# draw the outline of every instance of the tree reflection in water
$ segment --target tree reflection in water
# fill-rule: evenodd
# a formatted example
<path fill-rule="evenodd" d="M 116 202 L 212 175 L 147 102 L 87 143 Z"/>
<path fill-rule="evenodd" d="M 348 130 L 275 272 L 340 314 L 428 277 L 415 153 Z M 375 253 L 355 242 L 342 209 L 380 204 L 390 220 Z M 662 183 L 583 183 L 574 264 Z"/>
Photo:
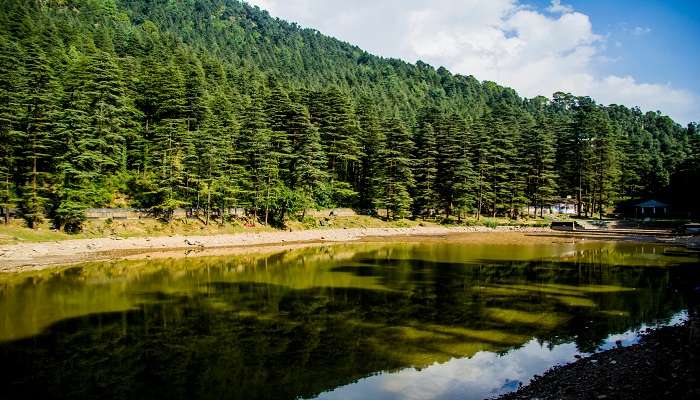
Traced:
<path fill-rule="evenodd" d="M 646 323 L 671 318 L 687 306 L 687 286 L 699 280 L 692 261 L 647 256 L 649 245 L 562 247 L 524 248 L 510 248 L 513 260 L 506 260 L 498 248 L 475 251 L 459 243 L 414 244 L 363 244 L 321 247 L 273 254 L 218 258 L 106 263 L 0 278 L 0 358 L 0 383 L 9 398 L 76 398 L 235 399 L 312 397 L 381 372 L 398 372 L 391 376 L 396 387 L 411 388 L 416 375 L 489 357 L 510 366 L 525 352 L 559 348 L 549 356 L 596 351 L 611 334 L 624 332 Z M 370 378 L 342 390 L 368 390 Z M 500 377 L 490 387 L 515 384 Z M 383 391 L 385 397 L 401 398 L 401 391 Z M 468 377 L 455 374 L 454 379 L 467 381 Z M 655 260 L 660 267 L 648 266 Z"/>

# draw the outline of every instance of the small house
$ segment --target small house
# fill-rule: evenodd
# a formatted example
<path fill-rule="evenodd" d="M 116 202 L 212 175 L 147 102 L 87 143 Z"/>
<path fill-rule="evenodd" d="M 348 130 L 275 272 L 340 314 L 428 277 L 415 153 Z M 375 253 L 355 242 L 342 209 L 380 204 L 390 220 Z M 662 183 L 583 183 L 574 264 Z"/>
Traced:
<path fill-rule="evenodd" d="M 633 205 L 634 209 L 634 213 L 635 217 L 640 218 L 644 218 L 665 217 L 669 215 L 669 211 L 670 207 L 668 204 L 664 203 L 654 200 L 648 200 L 643 202 L 639 203 Z"/>

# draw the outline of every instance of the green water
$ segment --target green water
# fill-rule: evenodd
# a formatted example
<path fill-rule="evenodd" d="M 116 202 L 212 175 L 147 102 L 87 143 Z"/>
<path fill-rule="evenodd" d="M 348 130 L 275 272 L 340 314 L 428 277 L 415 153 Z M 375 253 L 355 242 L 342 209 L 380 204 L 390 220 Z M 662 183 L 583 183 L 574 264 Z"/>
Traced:
<path fill-rule="evenodd" d="M 201 399 L 387 398 L 480 398 L 512 389 L 545 367 L 568 360 L 576 352 L 593 352 L 610 343 L 611 335 L 622 334 L 629 339 L 641 325 L 667 322 L 689 307 L 689 290 L 700 281 L 697 258 L 680 255 L 656 244 L 602 243 L 473 244 L 466 236 L 437 240 L 403 239 L 404 243 L 362 243 L 314 247 L 282 252 L 220 257 L 94 263 L 27 274 L 0 275 L 0 383 L 2 398 Z M 482 358 L 499 363 L 499 373 L 473 380 L 474 369 Z M 438 383 L 449 373 L 448 391 Z"/>

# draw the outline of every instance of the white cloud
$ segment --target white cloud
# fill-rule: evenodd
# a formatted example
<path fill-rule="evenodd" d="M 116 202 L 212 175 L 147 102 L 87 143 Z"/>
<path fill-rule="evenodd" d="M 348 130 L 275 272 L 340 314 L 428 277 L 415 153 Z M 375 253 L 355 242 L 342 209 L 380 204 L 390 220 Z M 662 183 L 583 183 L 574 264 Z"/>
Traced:
<path fill-rule="evenodd" d="M 651 28 L 637 26 L 630 30 L 630 33 L 635 36 L 641 36 L 647 34 L 651 32 Z"/>
<path fill-rule="evenodd" d="M 339 1 L 317 0 L 248 0 L 252 3 L 268 10 L 272 15 L 318 29 L 322 32 L 357 45 L 375 54 L 403 59 L 410 62 L 422 60 L 435 66 L 444 66 L 456 73 L 472 75 L 482 80 L 491 80 L 514 88 L 527 98 L 539 95 L 549 96 L 559 90 L 590 96 L 602 103 L 616 103 L 663 111 L 682 123 L 697 119 L 700 114 L 697 98 L 694 94 L 667 84 L 637 82 L 633 77 L 600 74 L 598 70 L 612 59 L 605 56 L 606 38 L 595 33 L 590 17 L 556 0 L 547 8 L 548 14 L 525 5 L 518 0 L 351 0 Z M 650 28 L 638 27 L 629 31 L 644 34 L 651 32 Z"/>
<path fill-rule="evenodd" d="M 561 4 L 561 0 L 552 0 L 550 6 L 546 9 L 551 13 L 570 13 L 574 11 L 573 7 L 569 5 Z"/>
<path fill-rule="evenodd" d="M 676 89 L 667 84 L 656 84 L 640 83 L 630 76 L 608 76 L 600 80 L 593 80 L 588 90 L 592 93 L 596 93 L 602 99 L 610 99 L 606 102 L 639 106 L 643 110 L 660 111 L 668 113 L 678 121 L 683 123 L 696 120 L 700 114 L 696 106 L 697 98 L 694 94 L 686 90 Z"/>

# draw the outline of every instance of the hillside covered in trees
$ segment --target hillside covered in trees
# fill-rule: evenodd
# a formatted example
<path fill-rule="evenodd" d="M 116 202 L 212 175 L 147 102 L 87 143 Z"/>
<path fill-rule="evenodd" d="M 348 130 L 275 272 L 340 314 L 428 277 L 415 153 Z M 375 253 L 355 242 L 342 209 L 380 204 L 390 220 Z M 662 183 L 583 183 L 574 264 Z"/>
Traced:
<path fill-rule="evenodd" d="M 208 222 L 212 213 L 225 220 L 228 208 L 243 207 L 265 223 L 280 223 L 286 216 L 309 208 L 344 206 L 363 210 L 388 209 L 388 217 L 485 215 L 517 217 L 525 205 L 544 207 L 560 197 L 574 197 L 582 214 L 600 213 L 625 200 L 652 196 L 672 202 L 679 210 L 697 207 L 700 176 L 700 135 L 696 123 L 683 127 L 662 114 L 617 105 L 603 106 L 589 98 L 556 92 L 552 98 L 521 99 L 514 90 L 430 66 L 376 57 L 354 46 L 269 16 L 266 12 L 235 0 L 2 0 L 0 12 L 0 206 L 17 209 L 30 228 L 46 218 L 70 231 L 78 228 L 87 207 L 132 207 L 148 209 L 166 218 L 177 208 L 190 208 Z"/>

